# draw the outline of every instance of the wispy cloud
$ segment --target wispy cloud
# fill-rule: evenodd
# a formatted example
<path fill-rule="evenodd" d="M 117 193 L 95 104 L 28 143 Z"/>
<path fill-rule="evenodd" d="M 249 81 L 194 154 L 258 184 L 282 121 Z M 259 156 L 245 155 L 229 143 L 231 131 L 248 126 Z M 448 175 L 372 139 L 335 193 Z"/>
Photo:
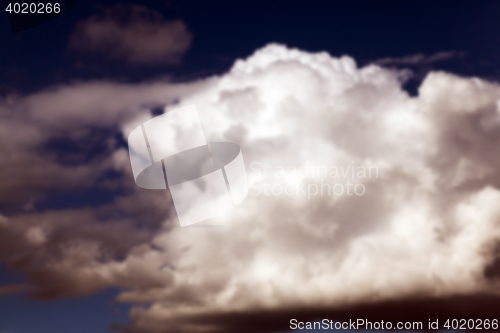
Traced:
<path fill-rule="evenodd" d="M 430 64 L 438 62 L 443 61 L 460 58 L 464 56 L 464 52 L 438 52 L 438 53 L 427 55 L 421 53 L 397 58 L 392 57 L 384 58 L 373 61 L 374 64 L 383 65 L 415 65 Z"/>

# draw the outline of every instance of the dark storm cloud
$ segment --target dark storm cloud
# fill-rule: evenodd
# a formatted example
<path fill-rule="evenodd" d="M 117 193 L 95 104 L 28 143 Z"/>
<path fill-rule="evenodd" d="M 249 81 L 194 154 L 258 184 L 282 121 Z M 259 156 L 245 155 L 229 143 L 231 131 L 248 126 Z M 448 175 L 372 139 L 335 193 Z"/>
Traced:
<path fill-rule="evenodd" d="M 412 299 L 377 302 L 371 302 L 367 300 L 365 304 L 336 307 L 318 307 L 313 305 L 298 308 L 291 306 L 261 311 L 247 312 L 230 311 L 215 315 L 211 314 L 165 320 L 158 319 L 156 331 L 164 333 L 169 332 L 176 333 L 195 332 L 199 329 L 215 333 L 226 333 L 231 332 L 254 333 L 293 332 L 290 328 L 290 319 L 305 322 L 326 319 L 341 322 L 355 321 L 359 319 L 372 322 L 391 322 L 394 328 L 398 322 L 421 322 L 425 331 L 432 331 L 427 329 L 428 322 L 438 320 L 441 330 L 447 320 L 470 318 L 479 319 L 487 319 L 496 318 L 497 309 L 500 304 L 500 299 L 497 295 L 479 294 L 471 296 L 458 296 L 438 298 L 424 298 L 416 297 Z M 148 331 L 133 326 L 125 329 L 125 333 L 143 333 Z M 490 328 L 485 331 L 496 331 Z M 190 323 L 187 327 L 186 322 Z"/>
<path fill-rule="evenodd" d="M 97 14 L 77 23 L 68 47 L 70 51 L 90 55 L 103 56 L 110 60 L 123 60 L 132 65 L 178 64 L 184 54 L 190 47 L 192 36 L 183 22 L 178 20 L 170 21 L 165 21 L 160 13 L 142 6 L 136 5 L 120 4 L 104 10 L 102 14 Z"/>

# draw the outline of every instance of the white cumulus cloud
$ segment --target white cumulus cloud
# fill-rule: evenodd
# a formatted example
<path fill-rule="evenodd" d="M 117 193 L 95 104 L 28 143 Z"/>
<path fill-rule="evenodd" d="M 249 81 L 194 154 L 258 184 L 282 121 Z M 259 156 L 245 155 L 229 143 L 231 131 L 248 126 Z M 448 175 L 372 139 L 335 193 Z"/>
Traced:
<path fill-rule="evenodd" d="M 153 85 L 123 86 L 111 84 L 90 83 L 25 97 L 20 102 L 29 112 L 31 119 L 44 119 L 42 123 L 25 124 L 34 139 L 46 136 L 40 128 L 57 128 L 61 116 L 67 128 L 78 128 L 79 123 L 119 127 L 126 136 L 136 123 L 151 115 L 143 111 L 150 99 L 167 103 L 167 110 L 196 103 L 207 140 L 235 142 L 242 147 L 251 193 L 241 205 L 213 220 L 228 225 L 224 228 L 177 228 L 175 211 L 160 208 L 168 205 L 162 192 L 141 190 L 129 185 L 126 194 L 101 207 L 77 210 L 12 214 L 0 227 L 12 236 L 27 237 L 31 242 L 0 249 L 1 258 L 9 258 L 8 252 L 23 246 L 41 259 L 32 280 L 42 295 L 73 295 L 89 293 L 112 285 L 128 288 L 118 296 L 118 301 L 143 304 L 132 309 L 128 332 L 201 331 L 224 331 L 224 319 L 206 326 L 199 317 L 225 318 L 233 313 L 250 313 L 290 308 L 333 307 L 418 296 L 433 297 L 476 293 L 494 288 L 494 283 L 484 277 L 484 269 L 494 260 L 493 251 L 500 233 L 499 181 L 500 159 L 496 155 L 500 142 L 500 88 L 495 83 L 438 72 L 430 73 L 421 85 L 418 97 L 410 97 L 401 87 L 402 73 L 373 65 L 359 69 L 351 57 L 335 58 L 326 53 L 311 53 L 272 44 L 237 62 L 227 74 L 183 85 Z M 97 227 L 95 221 L 104 213 L 118 209 L 140 219 L 149 215 L 153 206 L 160 212 L 164 227 L 143 238 L 126 237 L 129 247 L 121 250 L 122 261 L 108 254 L 118 246 L 112 230 L 131 231 L 119 223 Z M 272 188 L 322 188 L 323 182 L 363 184 L 364 195 L 290 195 L 265 192 L 266 183 Z M 292 167 L 363 168 L 376 167 L 377 173 L 368 178 L 349 174 L 335 178 L 306 174 L 275 174 L 283 167 Z M 133 182 L 129 165 L 122 148 L 115 150 L 105 166 L 125 172 L 124 181 Z M 102 165 L 88 163 L 78 172 L 93 179 L 102 171 Z M 88 220 L 94 228 L 82 237 L 70 231 Z M 50 260 L 48 244 L 61 241 L 57 254 L 59 260 Z M 63 281 L 61 289 L 46 281 L 51 273 Z M 59 232 L 79 240 L 68 244 L 56 237 Z M 87 186 L 75 180 L 70 185 L 72 190 Z M 18 145 L 29 139 L 13 133 Z M 65 168 L 61 176 L 68 177 L 72 170 Z M 32 229 L 42 220 L 43 229 Z M 85 95 L 77 104 L 74 98 Z M 22 183 L 27 194 L 30 186 Z"/>

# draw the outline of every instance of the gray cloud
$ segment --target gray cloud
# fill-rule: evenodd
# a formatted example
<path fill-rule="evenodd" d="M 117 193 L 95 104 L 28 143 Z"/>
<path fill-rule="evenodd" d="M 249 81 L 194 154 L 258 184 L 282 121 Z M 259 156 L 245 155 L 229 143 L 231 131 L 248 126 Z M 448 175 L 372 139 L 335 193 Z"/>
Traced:
<path fill-rule="evenodd" d="M 105 9 L 103 13 L 94 15 L 85 20 L 78 22 L 76 26 L 68 47 L 70 51 L 86 54 L 102 56 L 111 60 L 124 60 L 130 64 L 138 65 L 176 64 L 181 61 L 182 57 L 191 45 L 192 36 L 183 22 L 179 20 L 169 21 L 164 20 L 160 13 L 142 6 L 121 4 Z"/>
<path fill-rule="evenodd" d="M 119 279 L 122 286 L 141 285 L 119 264 L 132 253 L 141 252 L 161 226 L 165 217 L 171 214 L 169 194 L 141 190 L 134 185 L 126 148 L 119 145 L 117 137 L 140 119 L 151 117 L 147 106 L 169 103 L 207 84 L 208 80 L 191 85 L 173 85 L 165 83 L 146 84 L 142 87 L 100 82 L 53 88 L 26 96 L 6 96 L 0 103 L 0 130 L 2 158 L 0 165 L 0 214 L 0 260 L 12 269 L 25 274 L 32 286 L 26 290 L 31 297 L 43 299 L 92 293 L 106 287 L 115 286 Z M 91 190 L 97 190 L 112 196 L 111 201 L 92 204 L 88 202 L 96 193 Z M 101 264 L 115 262 L 117 266 L 109 272 L 102 271 Z M 4 292 L 23 291 L 19 286 L 5 286 Z M 68 200 L 63 208 L 52 208 L 51 203 Z M 114 179 L 107 176 L 110 172 L 115 174 Z"/>

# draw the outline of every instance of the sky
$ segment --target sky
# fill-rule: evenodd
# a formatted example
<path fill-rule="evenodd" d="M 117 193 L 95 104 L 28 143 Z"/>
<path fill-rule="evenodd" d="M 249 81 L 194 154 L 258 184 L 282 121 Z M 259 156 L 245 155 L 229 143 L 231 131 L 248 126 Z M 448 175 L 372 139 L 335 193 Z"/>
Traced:
<path fill-rule="evenodd" d="M 500 176 L 500 85 L 499 2 L 345 1 L 143 1 L 131 2 L 80 0 L 76 7 L 50 22 L 13 34 L 6 15 L 0 15 L 0 333 L 83 332 L 161 333 L 166 332 L 289 332 L 292 317 L 305 322 L 326 318 L 337 321 L 361 318 L 396 322 L 459 319 L 495 319 L 499 302 Z M 127 137 L 135 127 L 156 116 L 195 103 L 207 141 L 236 143 L 241 147 L 250 191 L 243 204 L 211 220 L 223 228 L 181 228 L 170 191 L 140 189 L 135 183 L 128 153 Z"/>

